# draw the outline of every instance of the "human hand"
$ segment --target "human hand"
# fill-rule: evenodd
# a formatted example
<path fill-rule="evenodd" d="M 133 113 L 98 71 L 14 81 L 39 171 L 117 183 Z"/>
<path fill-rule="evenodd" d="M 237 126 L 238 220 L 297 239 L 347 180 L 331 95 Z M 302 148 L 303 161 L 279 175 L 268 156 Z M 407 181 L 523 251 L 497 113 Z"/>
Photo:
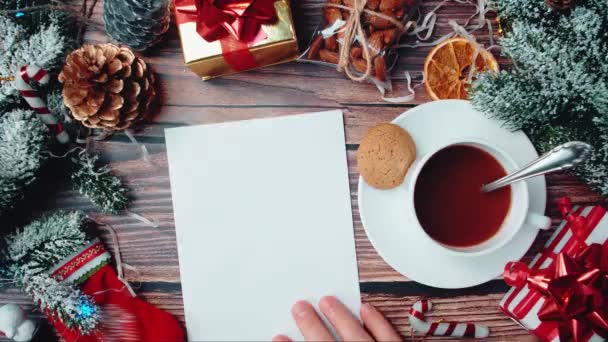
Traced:
<path fill-rule="evenodd" d="M 360 316 L 365 329 L 361 324 L 339 300 L 332 296 L 322 297 L 319 303 L 319 308 L 322 313 L 329 321 L 342 341 L 402 341 L 401 337 L 392 326 L 375 307 L 367 303 L 363 304 L 360 311 Z M 318 315 L 312 305 L 305 301 L 297 301 L 292 308 L 292 315 L 299 329 L 306 341 L 335 341 L 334 337 Z M 277 335 L 271 340 L 274 342 L 291 342 L 290 338 L 283 335 Z"/>

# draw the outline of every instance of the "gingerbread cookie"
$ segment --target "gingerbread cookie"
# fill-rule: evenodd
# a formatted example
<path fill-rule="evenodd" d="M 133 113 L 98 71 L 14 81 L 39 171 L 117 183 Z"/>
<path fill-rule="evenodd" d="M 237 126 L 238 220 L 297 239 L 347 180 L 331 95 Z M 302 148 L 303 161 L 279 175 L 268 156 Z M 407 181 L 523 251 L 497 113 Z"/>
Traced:
<path fill-rule="evenodd" d="M 399 126 L 391 123 L 384 123 L 371 128 L 364 137 L 357 153 L 357 162 L 360 173 L 364 180 L 370 185 L 379 189 L 388 189 L 395 188 L 403 182 L 407 171 L 416 157 L 416 146 L 409 133 Z"/>

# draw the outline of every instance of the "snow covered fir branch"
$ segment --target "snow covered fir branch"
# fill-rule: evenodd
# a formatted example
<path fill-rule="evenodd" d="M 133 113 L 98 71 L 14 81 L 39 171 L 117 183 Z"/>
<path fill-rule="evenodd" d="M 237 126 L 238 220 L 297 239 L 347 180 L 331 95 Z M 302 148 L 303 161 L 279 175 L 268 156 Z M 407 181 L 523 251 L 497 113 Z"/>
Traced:
<path fill-rule="evenodd" d="M 51 74 L 51 83 L 43 87 L 34 85 L 46 100 L 51 113 L 61 120 L 70 113 L 63 104 L 61 85 L 56 79 L 66 57 L 78 44 L 78 28 L 80 24 L 78 15 L 68 8 L 68 0 L 35 0 L 27 2 L 28 8 L 22 8 L 22 0 L 0 0 L 0 49 L 2 53 L 0 57 L 0 75 L 8 79 L 16 74 L 22 65 L 38 65 Z M 0 173 L 0 216 L 4 215 L 23 199 L 26 188 L 32 187 L 47 164 L 49 151 L 63 152 L 51 138 L 48 130 L 41 120 L 20 97 L 13 81 L 2 81 L 0 85 Z M 128 200 L 124 186 L 119 178 L 112 175 L 108 168 L 98 165 L 96 156 L 84 153 L 75 158 L 73 163 L 64 163 L 67 179 L 75 189 L 88 198 L 103 212 L 115 212 L 126 207 Z M 72 129 L 71 124 L 63 122 L 66 129 Z M 23 12 L 14 12 L 18 8 Z"/>
<path fill-rule="evenodd" d="M 512 67 L 495 75 L 485 75 L 474 83 L 470 97 L 474 106 L 493 117 L 503 120 L 513 129 L 524 129 L 541 153 L 559 144 L 573 140 L 586 141 L 594 146 L 594 155 L 588 162 L 577 168 L 576 173 L 585 181 L 603 195 L 608 195 L 608 1 L 578 0 L 575 7 L 569 12 L 564 13 L 553 10 L 542 0 L 495 0 L 491 3 L 496 7 L 506 32 L 499 42 L 502 47 L 502 52 L 512 60 Z"/>
<path fill-rule="evenodd" d="M 0 254 L 0 272 L 3 278 L 11 279 L 27 293 L 32 294 L 34 300 L 43 312 L 49 311 L 51 315 L 61 320 L 66 326 L 76 328 L 85 333 L 92 331 L 96 326 L 99 319 L 97 310 L 90 297 L 82 293 L 80 289 L 73 284 L 59 282 L 49 274 L 50 270 L 61 261 L 74 254 L 91 241 L 85 232 L 86 218 L 82 212 L 66 212 L 60 211 L 38 219 L 9 235 L 4 240 L 3 248 Z"/>

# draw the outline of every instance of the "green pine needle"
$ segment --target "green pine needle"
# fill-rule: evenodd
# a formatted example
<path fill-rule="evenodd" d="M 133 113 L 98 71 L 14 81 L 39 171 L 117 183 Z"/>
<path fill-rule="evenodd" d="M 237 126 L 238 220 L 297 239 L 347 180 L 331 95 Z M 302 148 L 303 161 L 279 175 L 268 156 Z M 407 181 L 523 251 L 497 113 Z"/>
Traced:
<path fill-rule="evenodd" d="M 72 283 L 61 283 L 54 279 L 49 273 L 52 268 L 66 258 L 76 253 L 91 242 L 85 233 L 86 218 L 83 212 L 65 212 L 59 211 L 36 220 L 6 237 L 3 242 L 4 247 L 0 254 L 0 261 L 3 266 L 0 271 L 3 277 L 12 279 L 27 293 L 31 294 L 34 300 L 42 310 L 49 310 L 67 326 L 79 329 L 82 333 L 86 334 L 94 330 L 99 320 L 96 309 L 92 315 L 84 315 L 82 311 L 83 303 L 87 305 L 93 305 L 92 299 Z"/>
<path fill-rule="evenodd" d="M 544 152 L 559 144 L 573 140 L 586 141 L 594 146 L 594 154 L 588 162 L 577 168 L 576 173 L 603 195 L 608 195 L 608 1 L 583 0 L 577 1 L 572 11 L 564 14 L 551 10 L 543 0 L 495 0 L 491 3 L 496 7 L 507 29 L 505 35 L 500 41 L 503 53 L 513 61 L 513 67 L 496 75 L 485 74 L 473 83 L 470 99 L 475 107 L 489 115 L 503 121 L 512 129 L 523 129 L 530 137 L 540 152 Z"/>
<path fill-rule="evenodd" d="M 14 76 L 22 65 L 36 65 L 44 69 L 49 72 L 53 72 L 63 65 L 63 61 L 68 51 L 69 39 L 65 36 L 61 30 L 61 24 L 55 22 L 45 25 L 40 26 L 36 32 L 29 34 L 25 28 L 4 16 L 0 15 L 0 37 L 2 37 L 2 57 L 0 57 L 0 76 Z M 17 90 L 14 86 L 14 82 L 2 82 L 0 85 L 0 108 L 14 108 L 22 106 L 21 98 Z"/>
<path fill-rule="evenodd" d="M 75 169 L 71 176 L 73 187 L 83 195 L 90 199 L 94 204 L 104 212 L 115 213 L 126 208 L 129 202 L 128 194 L 128 190 L 124 187 L 120 178 L 112 174 L 108 166 L 97 167 L 98 156 L 85 153 L 80 153 L 75 161 Z"/>
<path fill-rule="evenodd" d="M 92 298 L 82 292 L 79 288 L 72 284 L 68 284 L 60 283 L 47 273 L 40 273 L 35 275 L 24 278 L 23 290 L 27 293 L 31 293 L 34 301 L 38 304 L 41 309 L 49 311 L 70 329 L 78 329 L 81 333 L 86 335 L 95 331 L 100 319 L 97 308 L 91 314 L 87 311 L 86 315 L 82 310 L 83 302 L 95 308 L 96 308 Z"/>
<path fill-rule="evenodd" d="M 0 116 L 0 166 L 0 211 L 0 216 L 12 208 L 18 200 L 22 198 L 23 188 L 32 183 L 36 178 L 37 173 L 44 163 L 45 159 L 41 152 L 46 149 L 49 138 L 49 133 L 47 128 L 33 111 L 18 109 Z"/>

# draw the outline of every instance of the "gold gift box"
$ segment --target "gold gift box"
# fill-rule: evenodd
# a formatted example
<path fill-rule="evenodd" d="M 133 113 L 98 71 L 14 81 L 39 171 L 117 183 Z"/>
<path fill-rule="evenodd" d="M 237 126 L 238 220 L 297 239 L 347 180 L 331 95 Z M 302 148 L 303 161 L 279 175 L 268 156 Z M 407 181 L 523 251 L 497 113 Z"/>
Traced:
<path fill-rule="evenodd" d="M 258 64 L 256 68 L 295 60 L 300 54 L 290 7 L 288 0 L 279 0 L 274 3 L 278 18 L 277 22 L 271 25 L 262 25 L 261 29 L 267 35 L 265 39 L 249 44 L 249 50 Z M 236 71 L 227 63 L 222 54 L 222 50 L 220 41 L 206 42 L 196 31 L 196 22 L 181 23 L 177 22 L 185 63 L 190 69 L 205 80 L 246 70 Z"/>

